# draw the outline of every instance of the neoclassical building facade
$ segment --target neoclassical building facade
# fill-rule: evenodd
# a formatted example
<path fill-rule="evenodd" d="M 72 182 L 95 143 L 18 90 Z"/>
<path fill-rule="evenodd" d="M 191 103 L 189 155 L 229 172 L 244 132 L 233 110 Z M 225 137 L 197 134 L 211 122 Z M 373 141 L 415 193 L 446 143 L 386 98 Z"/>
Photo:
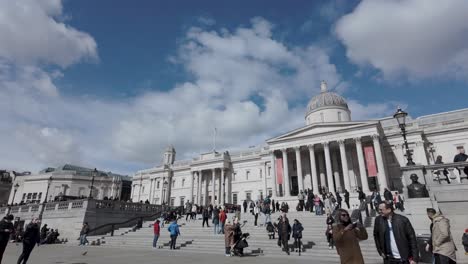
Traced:
<path fill-rule="evenodd" d="M 392 116 L 374 120 L 352 121 L 350 110 L 345 99 L 339 95 L 328 90 L 325 82 L 321 82 L 321 93 L 313 97 L 308 104 L 305 116 L 305 126 L 267 140 L 264 145 L 239 151 L 211 152 L 202 154 L 190 160 L 175 161 L 176 150 L 171 146 L 165 150 L 162 165 L 136 172 L 133 177 L 131 197 L 133 201 L 149 201 L 154 204 L 168 203 L 172 205 L 182 205 L 188 200 L 197 204 L 220 204 L 229 203 L 240 204 L 245 200 L 256 200 L 271 194 L 274 200 L 296 203 L 299 190 L 312 189 L 315 193 L 320 188 L 341 192 L 346 189 L 353 194 L 359 186 L 366 193 L 375 190 L 382 191 L 386 188 L 401 191 L 402 187 L 400 168 L 406 164 L 405 151 L 400 129 L 396 120 Z M 411 153 L 416 164 L 433 164 L 437 156 L 441 155 L 446 163 L 453 161 L 453 156 L 468 144 L 468 108 L 454 111 L 407 119 L 407 137 Z"/>

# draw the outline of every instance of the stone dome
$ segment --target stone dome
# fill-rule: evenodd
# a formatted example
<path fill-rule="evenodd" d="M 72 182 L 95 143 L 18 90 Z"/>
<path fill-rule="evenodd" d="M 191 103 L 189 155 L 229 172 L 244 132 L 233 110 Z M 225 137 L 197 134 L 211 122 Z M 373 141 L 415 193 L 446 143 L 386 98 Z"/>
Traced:
<path fill-rule="evenodd" d="M 307 107 L 307 111 L 306 115 L 307 115 L 321 108 L 326 107 L 341 107 L 347 109 L 348 109 L 348 106 L 346 100 L 341 96 L 333 92 L 328 91 L 325 82 L 322 82 L 321 87 L 321 92 L 320 94 L 313 97 L 309 102 Z"/>
<path fill-rule="evenodd" d="M 327 86 L 325 81 L 322 81 L 321 86 L 321 93 L 315 96 L 309 101 L 305 117 L 306 121 L 306 125 L 317 123 L 332 122 L 336 122 L 351 121 L 351 113 L 348 107 L 346 100 L 341 96 L 333 92 L 327 91 Z"/>

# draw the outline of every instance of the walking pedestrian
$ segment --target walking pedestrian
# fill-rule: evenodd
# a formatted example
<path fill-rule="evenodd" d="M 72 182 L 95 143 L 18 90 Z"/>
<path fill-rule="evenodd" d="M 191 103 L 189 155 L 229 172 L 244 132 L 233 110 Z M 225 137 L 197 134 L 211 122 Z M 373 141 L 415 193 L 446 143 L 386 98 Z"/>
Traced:
<path fill-rule="evenodd" d="M 176 242 L 177 238 L 180 234 L 179 227 L 177 223 L 177 220 L 173 220 L 173 222 L 169 225 L 168 230 L 170 234 L 171 241 L 170 242 L 170 248 L 171 250 L 175 250 L 176 248 Z"/>
<path fill-rule="evenodd" d="M 14 227 L 11 221 L 15 218 L 11 214 L 4 217 L 3 218 L 0 222 L 0 264 L 1 264 L 3 255 L 8 243 L 11 234 L 14 233 Z"/>
<path fill-rule="evenodd" d="M 87 236 L 89 232 L 89 226 L 87 222 L 85 222 L 82 227 L 81 231 L 80 232 L 80 242 L 79 246 L 85 245 L 89 243 L 87 239 Z"/>
<path fill-rule="evenodd" d="M 401 211 L 402 213 L 404 210 L 404 202 L 402 198 L 399 194 L 398 192 L 395 192 L 393 196 L 393 201 L 395 205 L 395 209 L 397 209 Z"/>
<path fill-rule="evenodd" d="M 235 243 L 234 236 L 235 226 L 230 223 L 228 220 L 224 228 L 225 247 L 225 256 L 231 256 L 231 248 L 234 244 Z"/>
<path fill-rule="evenodd" d="M 338 191 L 336 193 L 336 198 L 337 208 L 341 208 L 342 206 L 342 198 Z"/>
<path fill-rule="evenodd" d="M 327 239 L 328 245 L 330 250 L 334 248 L 333 232 L 333 228 L 331 224 L 326 226 L 328 227 L 327 228 L 325 234 Z"/>
<path fill-rule="evenodd" d="M 393 203 L 393 198 L 392 194 L 388 188 L 385 188 L 384 193 L 384 199 L 387 201 L 389 201 Z"/>
<path fill-rule="evenodd" d="M 190 218 L 189 217 L 191 218 L 192 210 L 192 205 L 188 199 L 185 205 L 186 221 Z"/>
<path fill-rule="evenodd" d="M 350 209 L 349 198 L 350 200 L 350 195 L 347 189 L 345 189 L 344 192 L 344 196 L 345 202 L 347 206 L 348 209 Z"/>
<path fill-rule="evenodd" d="M 198 205 L 194 204 L 191 209 L 191 220 L 195 220 L 194 221 L 196 220 L 197 210 L 197 206 Z"/>
<path fill-rule="evenodd" d="M 403 263 L 412 264 L 416 264 L 419 260 L 419 254 L 415 232 L 408 218 L 404 216 L 394 213 L 394 209 L 391 202 L 381 202 L 378 208 L 380 215 L 376 217 L 374 225 L 374 238 L 378 253 L 383 259 L 385 264 Z"/>
<path fill-rule="evenodd" d="M 246 200 L 244 200 L 243 205 L 244 213 L 248 212 L 247 211 L 247 205 L 248 205 Z"/>
<path fill-rule="evenodd" d="M 209 226 L 208 220 L 209 218 L 209 212 L 207 207 L 206 206 L 203 208 L 202 215 L 203 220 L 202 225 L 202 227 L 205 227 L 205 222 L 208 228 Z"/>
<path fill-rule="evenodd" d="M 27 226 L 25 232 L 23 236 L 23 249 L 22 253 L 19 257 L 17 263 L 18 264 L 26 264 L 28 260 L 30 255 L 36 244 L 37 244 L 38 247 L 40 244 L 40 229 L 39 225 L 40 221 L 38 218 L 33 218 L 31 222 Z"/>
<path fill-rule="evenodd" d="M 450 227 L 450 221 L 444 216 L 440 213 L 437 213 L 435 209 L 431 208 L 427 208 L 427 214 L 432 223 L 432 249 L 434 256 L 435 264 L 456 264 L 456 248 L 451 234 Z"/>
<path fill-rule="evenodd" d="M 219 224 L 220 220 L 219 222 L 219 211 L 217 207 L 214 207 L 213 212 L 212 218 L 212 222 L 214 226 L 214 233 L 215 235 L 219 233 L 219 226 L 220 228 Z"/>
<path fill-rule="evenodd" d="M 337 224 L 333 228 L 333 240 L 335 243 L 336 248 L 342 264 L 364 264 L 364 261 L 359 244 L 359 241 L 368 239 L 368 235 L 364 227 L 357 223 L 352 223 L 349 213 L 344 209 L 337 209 L 337 216 L 338 214 Z"/>
<path fill-rule="evenodd" d="M 305 203 L 304 205 L 305 196 L 303 191 L 301 190 L 298 196 L 298 202 L 299 202 L 297 207 L 297 211 L 303 211 L 304 209 Z"/>
<path fill-rule="evenodd" d="M 281 248 L 282 245 L 283 251 L 284 251 L 289 255 L 290 255 L 288 242 L 290 238 L 291 232 L 291 226 L 288 219 L 286 215 L 286 213 L 283 213 L 278 220 L 279 220 L 278 225 L 277 223 L 278 235 L 278 244 Z"/>
<path fill-rule="evenodd" d="M 258 206 L 254 206 L 253 210 L 254 218 L 254 226 L 257 226 L 258 214 L 259 216 L 260 210 Z"/>
<path fill-rule="evenodd" d="M 221 208 L 221 210 L 219 214 L 220 229 L 219 232 L 220 233 L 224 234 L 224 230 L 226 219 L 227 221 L 227 216 L 225 212 L 225 209 L 223 208 Z"/>
<path fill-rule="evenodd" d="M 153 243 L 153 248 L 156 248 L 157 246 L 157 242 L 160 235 L 160 221 L 158 220 L 156 220 L 153 227 L 154 234 Z"/>
<path fill-rule="evenodd" d="M 296 219 L 294 219 L 294 223 L 292 229 L 292 236 L 294 239 L 294 244 L 295 252 L 297 252 L 301 251 L 301 246 L 302 232 L 304 229 L 301 223 Z"/>
<path fill-rule="evenodd" d="M 315 213 L 316 215 L 320 215 L 322 214 L 321 201 L 319 196 L 317 195 L 315 195 L 314 202 L 315 209 Z"/>

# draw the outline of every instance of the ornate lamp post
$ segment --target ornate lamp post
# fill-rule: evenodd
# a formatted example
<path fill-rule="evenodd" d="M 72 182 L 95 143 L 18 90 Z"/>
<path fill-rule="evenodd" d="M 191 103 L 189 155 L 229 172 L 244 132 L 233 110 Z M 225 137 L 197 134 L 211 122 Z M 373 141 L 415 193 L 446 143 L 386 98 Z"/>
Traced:
<path fill-rule="evenodd" d="M 42 204 L 40 212 L 38 216 L 39 220 L 42 220 L 42 216 L 45 208 L 45 204 L 47 201 L 47 199 L 50 187 L 51 184 L 53 179 L 51 175 L 48 179 L 48 183 L 46 192 L 44 202 Z"/>
<path fill-rule="evenodd" d="M 393 116 L 397 121 L 400 127 L 401 131 L 404 141 L 405 148 L 406 150 L 407 166 L 415 165 L 414 161 L 413 163 L 412 155 L 409 149 L 407 140 L 406 135 L 406 118 L 408 114 L 408 113 L 404 111 L 400 108 L 398 108 L 396 112 Z"/>
<path fill-rule="evenodd" d="M 11 204 L 9 205 L 13 205 L 14 203 L 15 196 L 20 185 L 17 183 L 13 186 L 13 188 L 14 192 L 12 197 Z"/>
<path fill-rule="evenodd" d="M 166 181 L 164 181 L 163 186 L 163 191 L 162 204 L 165 205 L 166 201 L 166 189 L 168 185 L 168 182 Z"/>
<path fill-rule="evenodd" d="M 96 168 L 95 168 L 92 173 L 92 179 L 91 183 L 90 190 L 89 194 L 88 199 L 92 199 L 93 198 L 92 193 L 94 187 L 94 183 L 95 177 L 96 177 L 98 172 Z"/>

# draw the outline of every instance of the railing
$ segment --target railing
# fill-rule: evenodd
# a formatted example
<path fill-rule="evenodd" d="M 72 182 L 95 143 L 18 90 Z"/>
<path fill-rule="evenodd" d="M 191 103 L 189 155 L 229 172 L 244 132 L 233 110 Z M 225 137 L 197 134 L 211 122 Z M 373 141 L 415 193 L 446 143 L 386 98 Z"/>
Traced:
<path fill-rule="evenodd" d="M 146 220 L 152 220 L 161 216 L 165 212 L 177 211 L 182 209 L 183 211 L 183 206 L 176 207 L 164 206 L 165 205 L 156 207 L 159 208 L 158 212 L 147 216 L 143 216 L 135 217 L 123 222 L 115 223 L 109 223 L 90 229 L 88 235 L 97 235 L 104 234 L 110 232 L 110 236 L 114 236 L 114 230 L 124 227 L 128 227 L 136 225 L 138 229 L 141 228 L 141 224 Z"/>
<path fill-rule="evenodd" d="M 458 162 L 454 163 L 440 164 L 429 165 L 424 167 L 423 171 L 425 174 L 426 180 L 429 185 L 440 184 L 458 184 L 463 182 L 464 180 L 468 180 L 468 176 L 465 172 L 465 170 L 468 171 L 468 162 Z"/>

